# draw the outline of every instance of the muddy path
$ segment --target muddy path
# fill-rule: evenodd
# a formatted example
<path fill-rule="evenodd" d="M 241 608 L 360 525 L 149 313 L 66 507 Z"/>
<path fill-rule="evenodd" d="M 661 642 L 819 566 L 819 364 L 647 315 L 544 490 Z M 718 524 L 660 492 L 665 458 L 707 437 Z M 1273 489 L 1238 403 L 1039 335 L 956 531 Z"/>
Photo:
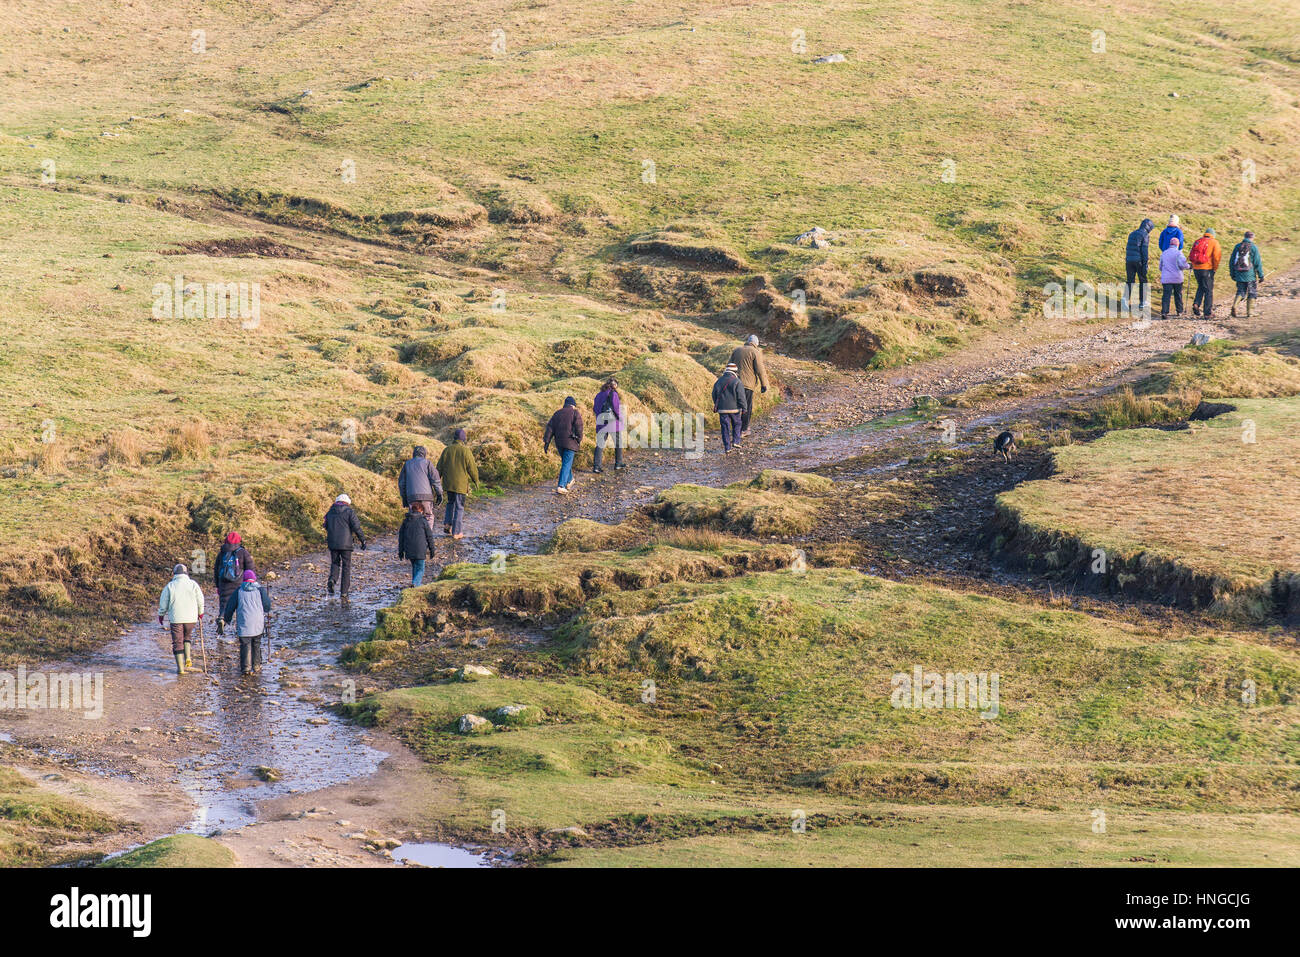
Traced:
<path fill-rule="evenodd" d="M 489 860 L 479 851 L 420 844 L 420 832 L 454 796 L 449 783 L 394 739 L 336 718 L 327 706 L 367 692 L 366 679 L 348 674 L 336 664 L 342 646 L 368 636 L 376 609 L 392 603 L 409 577 L 409 564 L 398 561 L 391 534 L 356 555 L 351 602 L 325 597 L 326 554 L 305 555 L 275 567 L 273 653 L 257 677 L 238 677 L 236 643 L 205 635 L 209 674 L 178 677 L 169 671 L 168 640 L 153 620 L 127 629 L 89 658 L 49 669 L 103 672 L 107 699 L 102 720 L 58 711 L 8 712 L 0 716 L 0 750 L 5 761 L 34 776 L 57 775 L 60 786 L 136 824 L 71 853 L 115 851 L 179 830 L 215 835 L 249 865 L 394 866 L 394 856 L 424 863 L 474 867 Z M 1033 395 L 942 412 L 957 423 L 957 446 L 982 447 L 998 428 L 1057 402 L 1105 391 L 1134 377 L 1134 364 L 1182 347 L 1195 332 L 1239 336 L 1300 324 L 1300 270 L 1270 280 L 1261 320 L 1183 319 L 1131 330 L 1126 324 L 1047 323 L 1022 338 L 986 337 L 959 354 L 893 370 L 853 373 L 771 357 L 785 400 L 757 421 L 741 453 L 723 456 L 715 433 L 697 458 L 676 450 L 631 450 L 625 471 L 593 475 L 586 463 L 571 494 L 555 495 L 551 483 L 469 500 L 464 541 L 440 540 L 437 563 L 487 560 L 494 551 L 533 553 L 570 517 L 616 522 L 675 482 L 719 485 L 749 477 L 762 468 L 821 469 L 842 481 L 877 483 L 902 470 L 938 472 L 914 461 L 940 442 L 934 423 L 907 414 L 916 395 L 942 396 L 1044 365 L 1078 364 L 1082 371 Z M 957 585 L 1021 595 L 1025 584 L 981 559 L 975 533 L 995 492 L 1021 481 L 1036 465 L 1027 455 L 1010 468 L 990 471 L 982 459 L 934 485 L 944 507 L 867 523 L 842 515 L 825 533 L 867 542 L 864 570 L 896 577 L 919 574 Z M 215 594 L 208 583 L 208 619 L 215 619 Z M 1132 614 L 1160 616 L 1161 609 L 1138 609 Z M 409 843 L 393 850 L 394 833 Z"/>

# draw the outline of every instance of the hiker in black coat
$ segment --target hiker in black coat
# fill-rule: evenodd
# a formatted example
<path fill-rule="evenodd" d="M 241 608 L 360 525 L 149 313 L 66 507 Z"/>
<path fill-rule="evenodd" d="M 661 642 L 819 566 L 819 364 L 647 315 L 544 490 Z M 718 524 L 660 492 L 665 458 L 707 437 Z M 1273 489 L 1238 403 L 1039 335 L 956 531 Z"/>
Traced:
<path fill-rule="evenodd" d="M 358 541 L 362 550 L 367 549 L 359 520 L 351 505 L 350 497 L 345 494 L 340 494 L 325 516 L 324 525 L 327 535 L 327 544 L 331 557 L 331 565 L 327 586 L 328 594 L 333 595 L 336 584 L 340 585 L 340 598 L 348 598 L 350 591 L 350 567 L 354 541 Z"/>
<path fill-rule="evenodd" d="M 1155 225 L 1149 218 L 1143 220 L 1139 227 L 1129 234 L 1126 245 L 1126 281 L 1125 296 L 1131 310 L 1133 302 L 1133 287 L 1136 281 L 1138 285 L 1137 294 L 1140 308 L 1146 308 L 1148 293 L 1149 235 Z"/>
<path fill-rule="evenodd" d="M 412 587 L 421 586 L 425 569 L 426 560 L 434 557 L 435 541 L 434 535 L 418 503 L 413 502 L 403 521 L 398 533 L 398 558 L 410 560 L 412 567 Z"/>

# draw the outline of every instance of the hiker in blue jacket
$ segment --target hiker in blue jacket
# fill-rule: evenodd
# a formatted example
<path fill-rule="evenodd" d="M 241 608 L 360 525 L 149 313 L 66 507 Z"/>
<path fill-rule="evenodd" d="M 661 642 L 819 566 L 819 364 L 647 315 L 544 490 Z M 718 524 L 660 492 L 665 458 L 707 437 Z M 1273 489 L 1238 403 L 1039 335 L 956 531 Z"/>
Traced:
<path fill-rule="evenodd" d="M 1181 230 L 1179 217 L 1175 214 L 1170 216 L 1167 227 L 1161 233 L 1158 239 L 1159 249 L 1162 253 L 1169 248 L 1172 239 L 1178 239 L 1180 249 L 1186 246 L 1183 231 Z"/>

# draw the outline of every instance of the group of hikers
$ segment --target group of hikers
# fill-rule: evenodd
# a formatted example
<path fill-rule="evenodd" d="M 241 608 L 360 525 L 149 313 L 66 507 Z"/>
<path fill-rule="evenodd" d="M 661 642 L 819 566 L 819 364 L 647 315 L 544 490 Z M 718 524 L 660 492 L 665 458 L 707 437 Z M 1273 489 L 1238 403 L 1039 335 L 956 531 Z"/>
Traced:
<path fill-rule="evenodd" d="M 259 584 L 253 559 L 237 532 L 230 532 L 218 553 L 213 573 L 219 601 L 218 634 L 223 635 L 227 624 L 234 623 L 239 646 L 241 674 L 255 673 L 260 667 L 263 641 L 269 624 L 271 601 L 269 587 Z M 161 593 L 158 608 L 158 621 L 169 628 L 178 676 L 193 670 L 193 645 L 196 635 L 202 640 L 202 627 L 205 605 L 202 586 L 190 577 L 184 563 L 173 567 L 173 576 Z"/>
<path fill-rule="evenodd" d="M 1213 317 L 1215 276 L 1223 255 L 1214 228 L 1208 226 L 1184 255 L 1185 237 L 1177 214 L 1169 216 L 1168 226 L 1158 236 L 1160 279 L 1162 290 L 1160 319 L 1169 319 L 1171 300 L 1177 317 L 1182 317 L 1184 272 L 1191 268 L 1196 282 L 1196 290 L 1191 309 L 1193 316 Z M 1258 282 L 1264 278 L 1260 252 L 1249 229 L 1228 257 L 1229 272 L 1237 287 L 1230 311 L 1231 317 L 1238 318 L 1237 305 L 1244 301 L 1246 318 L 1251 317 L 1258 294 Z M 1127 236 L 1125 293 L 1130 308 L 1135 297 L 1144 313 L 1148 307 L 1149 235 L 1155 226 L 1149 217 Z"/>
<path fill-rule="evenodd" d="M 398 471 L 397 486 L 405 514 L 398 532 L 397 558 L 411 563 L 411 586 L 422 585 L 427 563 L 435 555 L 435 506 L 443 505 L 443 534 L 462 540 L 466 498 L 481 481 L 465 428 L 459 428 L 434 465 L 425 446 L 416 446 Z M 239 644 L 241 674 L 257 673 L 271 618 L 272 601 L 269 587 L 259 582 L 254 560 L 237 531 L 228 533 L 212 570 L 220 608 L 217 631 L 224 636 L 226 625 L 233 623 Z M 734 350 L 712 387 L 712 403 L 719 417 L 724 454 L 739 450 L 750 430 L 755 392 L 767 393 L 770 383 L 757 336 L 752 335 Z M 204 592 L 184 564 L 176 564 L 157 606 L 159 624 L 169 627 L 178 675 L 193 671 L 193 645 L 196 634 L 202 639 Z M 361 523 L 348 494 L 339 494 L 325 514 L 323 524 L 331 562 L 325 591 L 347 602 L 351 589 L 352 552 L 367 549 Z M 584 435 L 584 420 L 575 398 L 569 396 L 549 420 L 543 432 L 543 451 L 548 453 L 553 442 L 561 459 L 555 494 L 566 494 L 575 482 L 574 461 Z M 614 444 L 614 470 L 624 469 L 625 411 L 615 378 L 609 378 L 596 394 L 592 407 L 597 427 L 592 473 L 604 473 L 604 449 Z"/>

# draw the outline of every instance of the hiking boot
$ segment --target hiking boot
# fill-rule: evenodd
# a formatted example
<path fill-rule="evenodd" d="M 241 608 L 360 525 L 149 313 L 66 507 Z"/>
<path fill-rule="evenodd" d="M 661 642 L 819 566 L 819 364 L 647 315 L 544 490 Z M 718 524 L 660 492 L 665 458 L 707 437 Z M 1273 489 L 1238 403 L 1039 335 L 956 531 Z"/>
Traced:
<path fill-rule="evenodd" d="M 444 525 L 443 530 L 443 534 L 451 534 L 451 525 Z"/>
<path fill-rule="evenodd" d="M 593 474 L 603 474 L 604 469 L 600 467 L 595 467 L 591 470 Z"/>
<path fill-rule="evenodd" d="M 555 490 L 555 494 L 562 495 L 567 494 L 567 486 L 557 486 Z"/>
<path fill-rule="evenodd" d="M 335 588 L 333 581 L 327 581 L 327 595 L 333 596 Z"/>
<path fill-rule="evenodd" d="M 261 638 L 256 638 L 252 640 L 251 666 L 251 670 L 255 673 L 260 670 L 261 662 Z"/>
<path fill-rule="evenodd" d="M 619 470 L 626 469 L 628 465 L 621 463 L 615 464 L 615 471 Z"/>

